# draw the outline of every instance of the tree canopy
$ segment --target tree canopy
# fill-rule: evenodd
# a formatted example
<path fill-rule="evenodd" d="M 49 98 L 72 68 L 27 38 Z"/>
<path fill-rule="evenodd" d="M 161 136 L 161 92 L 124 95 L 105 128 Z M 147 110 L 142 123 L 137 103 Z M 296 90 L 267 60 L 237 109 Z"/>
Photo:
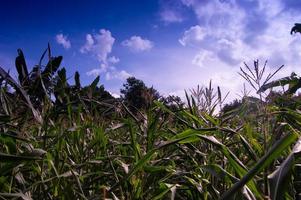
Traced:
<path fill-rule="evenodd" d="M 129 77 L 123 85 L 123 87 L 120 91 L 122 95 L 122 98 L 131 109 L 136 109 L 140 110 L 141 109 L 145 109 L 149 108 L 154 100 L 158 100 L 160 97 L 160 95 L 158 91 L 152 87 L 147 87 L 143 81 L 135 78 L 136 77 Z"/>

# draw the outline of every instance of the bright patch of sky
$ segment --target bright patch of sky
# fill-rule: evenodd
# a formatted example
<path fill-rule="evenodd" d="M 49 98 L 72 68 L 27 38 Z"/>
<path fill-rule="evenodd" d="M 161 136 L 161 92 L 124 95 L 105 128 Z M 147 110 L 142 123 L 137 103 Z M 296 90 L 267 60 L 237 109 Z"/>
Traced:
<path fill-rule="evenodd" d="M 207 85 L 211 79 L 214 85 L 220 85 L 224 93 L 231 92 L 230 98 L 235 98 L 242 89 L 243 80 L 237 73 L 244 62 L 252 66 L 254 60 L 258 58 L 261 64 L 268 60 L 268 70 L 274 70 L 284 64 L 284 69 L 279 73 L 278 77 L 291 75 L 292 70 L 301 75 L 301 35 L 289 35 L 290 30 L 295 22 L 301 22 L 301 3 L 296 0 L 160 0 L 147 0 L 143 1 L 135 0 L 120 1 L 116 0 L 90 1 L 58 1 L 10 0 L 2 3 L 0 9 L 0 65 L 15 74 L 14 61 L 17 48 L 22 48 L 26 57 L 29 66 L 33 66 L 38 63 L 40 56 L 50 41 L 53 55 L 64 55 L 62 66 L 66 68 L 71 81 L 75 71 L 79 71 L 83 84 L 89 84 L 96 76 L 100 75 L 102 84 L 112 93 L 118 95 L 122 85 L 129 76 L 134 76 L 145 81 L 147 85 L 153 86 L 163 94 L 176 94 L 182 96 L 185 89 L 194 88 L 198 85 Z"/>

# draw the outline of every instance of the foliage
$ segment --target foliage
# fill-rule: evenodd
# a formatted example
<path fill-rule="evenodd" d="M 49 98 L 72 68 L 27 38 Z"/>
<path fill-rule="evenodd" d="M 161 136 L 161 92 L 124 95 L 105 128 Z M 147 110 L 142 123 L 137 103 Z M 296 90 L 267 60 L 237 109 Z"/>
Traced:
<path fill-rule="evenodd" d="M 168 109 L 174 112 L 176 112 L 183 109 L 185 104 L 181 99 L 179 96 L 171 95 L 170 95 L 166 97 L 161 97 L 160 100 Z"/>
<path fill-rule="evenodd" d="M 236 99 L 232 102 L 228 103 L 224 105 L 221 111 L 222 113 L 226 113 L 236 109 L 240 107 L 242 104 L 242 102 L 240 100 Z"/>
<path fill-rule="evenodd" d="M 152 106 L 152 102 L 159 99 L 160 95 L 159 94 L 153 87 L 149 88 L 148 88 L 142 80 L 137 79 L 134 77 L 129 77 L 123 85 L 123 89 L 120 90 L 121 93 L 124 100 L 131 110 L 135 110 L 148 109 Z"/>
<path fill-rule="evenodd" d="M 19 80 L 14 80 L 6 71 L 0 68 L 1 83 L 0 96 L 0 199 L 169 199 L 293 199 L 299 195 L 298 185 L 301 181 L 298 173 L 300 160 L 300 133 L 301 129 L 300 98 L 292 92 L 267 92 L 268 89 L 284 84 L 290 84 L 294 77 L 280 79 L 277 84 L 271 80 L 274 72 L 265 76 L 265 65 L 261 68 L 257 60 L 252 68 L 246 64 L 241 70 L 241 74 L 259 95 L 255 97 L 245 95 L 241 100 L 225 105 L 224 101 L 227 95 L 223 95 L 219 87 L 215 89 L 210 82 L 208 87 L 198 87 L 187 92 L 185 104 L 179 97 L 171 96 L 163 98 L 154 88 L 147 87 L 142 81 L 132 77 L 128 79 L 121 91 L 122 99 L 115 99 L 99 84 L 100 78 L 96 78 L 90 85 L 82 86 L 78 71 L 74 76 L 74 86 L 67 82 L 66 69 L 59 67 L 62 57 L 52 57 L 49 46 L 37 66 L 30 72 L 27 68 L 23 52 L 19 49 L 16 64 Z M 48 52 L 48 61 L 45 67 L 41 64 L 44 57 Z"/>

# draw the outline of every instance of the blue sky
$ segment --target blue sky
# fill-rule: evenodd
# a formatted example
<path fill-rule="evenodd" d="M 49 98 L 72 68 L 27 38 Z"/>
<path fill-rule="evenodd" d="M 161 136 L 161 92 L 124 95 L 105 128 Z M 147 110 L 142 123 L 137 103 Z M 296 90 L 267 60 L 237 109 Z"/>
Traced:
<path fill-rule="evenodd" d="M 279 77 L 288 75 L 293 71 L 301 73 L 301 35 L 290 35 L 289 31 L 295 22 L 301 22 L 301 1 L 297 0 L 150 0 L 114 0 L 66 1 L 2 0 L 0 8 L 0 65 L 15 74 L 14 61 L 18 47 L 23 50 L 30 68 L 38 63 L 40 56 L 50 41 L 53 55 L 60 55 L 64 57 L 62 66 L 66 68 L 71 81 L 74 71 L 80 71 L 82 82 L 89 84 L 95 76 L 100 75 L 102 84 L 112 93 L 117 94 L 128 76 L 134 76 L 145 81 L 148 86 L 152 85 L 163 94 L 176 94 L 182 96 L 184 89 L 195 88 L 198 84 L 207 85 L 212 78 L 214 85 L 220 85 L 224 92 L 231 92 L 230 98 L 235 98 L 236 94 L 240 92 L 243 81 L 237 74 L 244 61 L 251 65 L 254 59 L 259 59 L 263 63 L 268 59 L 268 70 L 272 70 L 283 64 L 285 68 L 279 73 Z"/>

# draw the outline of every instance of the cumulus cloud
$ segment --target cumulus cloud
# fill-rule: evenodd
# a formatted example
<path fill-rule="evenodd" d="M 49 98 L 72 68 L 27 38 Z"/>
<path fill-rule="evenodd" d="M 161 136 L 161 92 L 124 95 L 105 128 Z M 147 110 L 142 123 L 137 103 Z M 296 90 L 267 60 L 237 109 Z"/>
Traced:
<path fill-rule="evenodd" d="M 159 52 L 151 51 L 155 58 L 150 61 L 143 60 L 144 68 L 138 67 L 140 63 L 131 68 L 131 73 L 151 84 L 161 92 L 166 94 L 174 92 L 179 95 L 185 89 L 194 88 L 197 84 L 206 85 L 212 78 L 213 84 L 221 86 L 223 93 L 231 91 L 230 96 L 232 99 L 237 97 L 236 94 L 241 92 L 243 80 L 237 73 L 245 60 L 251 67 L 254 59 L 259 59 L 262 65 L 267 58 L 268 62 L 267 72 L 275 70 L 276 67 L 285 64 L 285 68 L 279 73 L 278 77 L 290 75 L 291 71 L 295 71 L 300 74 L 301 68 L 299 68 L 301 61 L 301 48 L 300 35 L 295 35 L 291 36 L 289 33 L 290 29 L 294 23 L 301 19 L 301 14 L 294 8 L 286 2 L 293 2 L 293 0 L 246 0 L 242 1 L 234 0 L 208 0 L 204 1 L 194 0 L 173 0 L 180 2 L 184 10 L 189 10 L 189 16 L 184 16 L 185 12 L 181 12 L 178 8 L 174 9 L 171 7 L 160 9 L 160 19 L 165 22 L 161 17 L 161 13 L 170 11 L 170 17 L 174 14 L 181 18 L 173 22 L 182 22 L 182 25 L 172 30 L 176 35 L 179 27 L 186 26 L 179 35 L 178 41 L 181 47 L 177 47 L 162 49 L 157 48 Z M 108 80 L 119 77 L 127 73 L 121 73 L 121 71 L 108 69 L 106 72 L 100 72 Z M 113 55 L 107 55 L 107 61 L 116 59 L 110 59 Z M 182 19 L 188 19 L 193 18 L 188 22 Z M 149 76 L 149 74 L 156 74 L 156 76 Z M 93 46 L 95 38 L 92 43 Z"/>
<path fill-rule="evenodd" d="M 126 47 L 127 47 L 133 51 L 136 52 L 140 52 L 149 50 L 153 48 L 154 44 L 150 40 L 141 38 L 140 36 L 132 36 L 130 39 L 124 40 L 121 44 Z"/>
<path fill-rule="evenodd" d="M 179 39 L 180 44 L 184 46 L 186 46 L 188 44 L 194 44 L 203 40 L 206 35 L 205 30 L 205 29 L 198 25 L 196 25 L 189 28 L 189 29 L 184 32 L 183 37 Z"/>
<path fill-rule="evenodd" d="M 189 16 L 181 15 L 182 18 L 186 18 L 191 17 L 194 24 L 188 23 L 177 41 L 182 45 L 181 50 L 174 51 L 168 50 L 173 53 L 166 53 L 164 64 L 156 63 L 151 63 L 147 66 L 160 65 L 160 73 L 156 72 L 153 67 L 151 72 L 145 73 L 146 78 L 148 74 L 155 73 L 159 74 L 146 79 L 152 79 L 148 82 L 158 82 L 157 88 L 161 91 L 165 91 L 169 92 L 178 91 L 196 86 L 197 84 L 206 85 L 211 78 L 216 85 L 219 85 L 227 91 L 231 91 L 230 95 L 232 99 L 241 91 L 244 80 L 240 78 L 237 73 L 245 60 L 252 68 L 253 60 L 258 59 L 261 61 L 261 66 L 268 59 L 267 73 L 273 71 L 278 67 L 284 63 L 285 67 L 275 78 L 287 76 L 293 71 L 300 73 L 301 54 L 300 35 L 290 35 L 289 32 L 294 23 L 301 19 L 301 4 L 291 0 L 247 0 L 243 1 L 233 0 L 210 0 L 205 1 L 193 0 L 176 0 L 181 3 L 183 9 L 190 10 Z M 177 61 L 177 56 L 181 59 Z M 177 12 L 182 14 L 186 12 Z M 185 73 L 185 77 L 181 76 Z M 165 80 L 168 79 L 168 84 Z"/>
<path fill-rule="evenodd" d="M 183 32 L 183 36 L 178 41 L 184 46 L 189 46 L 189 44 L 196 46 L 200 49 L 200 55 L 205 55 L 201 52 L 210 52 L 218 57 L 220 60 L 229 65 L 239 65 L 242 61 L 246 61 L 259 58 L 265 60 L 265 59 L 272 60 L 271 64 L 276 64 L 275 60 L 279 61 L 278 65 L 285 64 L 291 64 L 295 63 L 295 56 L 293 52 L 297 52 L 300 47 L 296 47 L 293 42 L 297 39 L 288 34 L 295 18 L 300 18 L 301 14 L 296 15 L 289 12 L 284 12 L 284 4 L 282 0 L 276 0 L 272 2 L 266 0 L 245 2 L 245 4 L 238 1 L 222 1 L 214 0 L 201 3 L 194 1 L 183 0 L 194 12 L 196 17 L 200 22 Z M 202 58 L 203 56 L 197 56 Z M 292 22 L 291 24 L 287 22 Z M 195 61 L 200 59 L 195 59 Z"/>
<path fill-rule="evenodd" d="M 115 56 L 111 56 L 111 54 L 115 40 L 110 31 L 104 29 L 100 29 L 99 33 L 95 34 L 86 34 L 86 41 L 84 45 L 80 48 L 80 52 L 83 53 L 90 54 L 96 57 L 100 63 L 100 67 L 98 68 L 93 69 L 87 72 L 86 73 L 87 76 L 99 76 L 103 73 L 106 79 L 107 80 L 118 79 L 122 80 L 131 75 L 125 71 L 124 70 L 118 71 L 114 65 L 116 65 L 120 60 L 119 58 Z"/>
<path fill-rule="evenodd" d="M 94 40 L 91 34 L 87 34 L 86 37 L 86 43 L 80 48 L 80 52 L 82 53 L 86 53 L 91 51 L 94 44 Z"/>
<path fill-rule="evenodd" d="M 109 30 L 101 29 L 98 34 L 90 35 L 92 34 L 87 34 L 86 37 L 86 43 L 81 47 L 80 52 L 83 53 L 90 53 L 97 57 L 98 60 L 103 63 L 107 63 L 107 58 L 110 53 L 111 53 L 113 45 L 115 41 L 115 38 L 114 38 Z"/>
<path fill-rule="evenodd" d="M 68 40 L 67 36 L 65 36 L 62 34 L 57 34 L 56 37 L 56 42 L 61 45 L 66 49 L 69 49 L 71 47 L 71 43 L 70 40 Z"/>
<path fill-rule="evenodd" d="M 124 70 L 119 71 L 113 70 L 114 71 L 107 72 L 105 76 L 106 80 L 111 80 L 113 79 L 126 80 L 128 77 L 133 76 Z"/>

